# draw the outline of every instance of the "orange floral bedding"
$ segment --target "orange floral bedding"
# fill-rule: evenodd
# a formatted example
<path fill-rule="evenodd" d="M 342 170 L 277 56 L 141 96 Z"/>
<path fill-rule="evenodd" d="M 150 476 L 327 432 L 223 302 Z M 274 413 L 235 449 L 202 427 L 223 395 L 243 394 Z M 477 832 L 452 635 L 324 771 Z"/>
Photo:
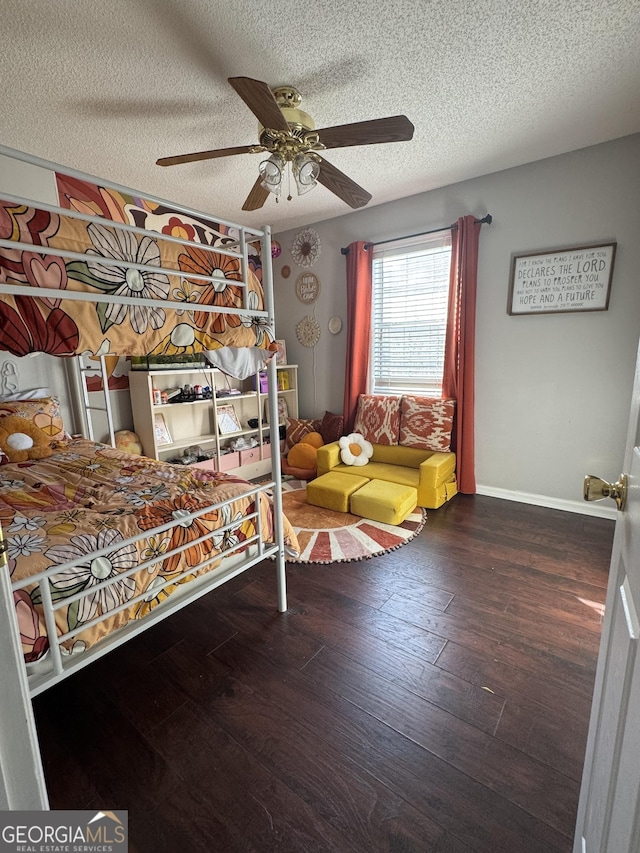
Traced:
<path fill-rule="evenodd" d="M 0 239 L 33 246 L 33 250 L 0 246 L 0 348 L 19 356 L 36 351 L 58 356 L 85 353 L 104 355 L 184 356 L 225 346 L 275 348 L 273 330 L 262 317 L 235 314 L 235 310 L 265 311 L 260 259 L 255 253 L 249 256 L 245 294 L 240 258 L 223 253 L 239 236 L 222 225 L 189 218 L 150 202 L 71 179 L 58 183 L 61 197 L 68 207 L 96 218 L 88 222 L 22 204 L 0 201 Z M 137 306 L 99 301 L 102 295 L 154 299 L 157 305 Z M 34 297 L 3 295 L 2 283 L 34 287 Z M 158 232 L 156 237 L 117 229 L 114 222 Z M 65 292 L 76 290 L 92 294 L 91 302 L 65 299 Z M 201 242 L 202 247 L 181 245 L 162 238 L 166 235 Z M 38 287 L 57 291 L 59 296 L 36 297 Z M 206 312 L 199 307 L 213 304 L 230 312 Z M 68 259 L 57 251 L 76 251 L 82 258 Z M 185 308 L 164 308 L 165 300 L 183 304 Z M 214 283 L 201 280 L 198 276 L 215 277 Z M 125 266 L 132 263 L 142 265 L 141 269 Z"/>
<path fill-rule="evenodd" d="M 0 515 L 12 581 L 28 578 L 53 566 L 79 559 L 78 565 L 50 575 L 49 586 L 54 603 L 83 591 L 85 596 L 56 611 L 56 624 L 59 635 L 80 628 L 80 632 L 64 642 L 62 652 L 69 654 L 84 650 L 130 620 L 142 618 L 183 583 L 221 563 L 217 560 L 205 569 L 195 568 L 203 561 L 256 534 L 257 520 L 245 516 L 255 510 L 255 496 L 242 495 L 250 485 L 233 476 L 173 465 L 126 453 L 80 438 L 55 447 L 53 455 L 45 459 L 0 466 Z M 26 662 L 37 661 L 48 649 L 39 587 L 36 583 L 13 593 Z M 260 502 L 262 540 L 273 542 L 273 519 L 270 502 L 263 496 Z M 190 521 L 180 521 L 185 515 L 232 497 L 232 503 Z M 144 593 L 144 599 L 83 630 L 81 626 Z M 158 534 L 150 533 L 134 544 L 122 544 L 129 538 L 175 520 L 178 526 Z M 161 590 L 159 585 L 193 566 L 194 574 Z M 285 544 L 297 550 L 296 536 L 285 517 Z M 161 560 L 124 578 L 119 575 L 156 556 Z M 182 554 L 170 556 L 169 552 L 181 544 L 189 546 Z M 193 541 L 209 531 L 213 534 L 200 543 Z M 106 555 L 95 558 L 93 553 L 106 547 Z M 114 580 L 110 586 L 97 587 L 107 578 Z M 217 528 L 230 524 L 230 529 L 216 533 Z"/>

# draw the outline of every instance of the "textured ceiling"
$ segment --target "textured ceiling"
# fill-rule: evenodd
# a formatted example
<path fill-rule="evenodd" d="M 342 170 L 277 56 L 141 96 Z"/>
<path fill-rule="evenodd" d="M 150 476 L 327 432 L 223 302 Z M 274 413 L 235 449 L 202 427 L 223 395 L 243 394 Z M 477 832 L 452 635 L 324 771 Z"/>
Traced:
<path fill-rule="evenodd" d="M 417 128 L 412 142 L 331 150 L 325 157 L 374 195 L 370 206 L 640 131 L 640 2 L 633 0 L 468 0 L 464 3 L 423 0 L 317 0 L 303 3 L 287 0 L 119 0 L 2 0 L 0 143 L 247 225 L 269 224 L 282 230 L 352 212 L 321 185 L 305 196 L 277 204 L 271 196 L 262 210 L 246 215 L 240 208 L 255 180 L 261 155 L 250 154 L 166 168 L 155 166 L 157 157 L 257 142 L 257 121 L 226 81 L 230 76 L 250 76 L 274 85 L 295 85 L 303 95 L 303 107 L 320 127 L 405 113 Z"/>

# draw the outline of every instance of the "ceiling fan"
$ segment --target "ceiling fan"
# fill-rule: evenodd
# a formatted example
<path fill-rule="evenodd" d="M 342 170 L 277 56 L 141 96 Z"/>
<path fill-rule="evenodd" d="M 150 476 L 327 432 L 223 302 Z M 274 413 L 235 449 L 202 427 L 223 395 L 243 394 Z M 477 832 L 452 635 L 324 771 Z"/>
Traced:
<path fill-rule="evenodd" d="M 246 211 L 257 210 L 265 204 L 270 192 L 279 198 L 284 170 L 289 163 L 299 194 L 305 193 L 320 183 L 351 207 L 357 209 L 367 204 L 373 196 L 317 153 L 334 148 L 411 140 L 415 126 L 403 115 L 316 129 L 312 118 L 299 108 L 302 99 L 300 94 L 294 87 L 284 86 L 271 90 L 265 82 L 246 77 L 234 77 L 227 80 L 260 122 L 258 144 L 210 150 L 157 159 L 157 165 L 168 166 L 247 153 L 269 153 L 269 157 L 260 163 L 260 173 L 242 207 Z"/>

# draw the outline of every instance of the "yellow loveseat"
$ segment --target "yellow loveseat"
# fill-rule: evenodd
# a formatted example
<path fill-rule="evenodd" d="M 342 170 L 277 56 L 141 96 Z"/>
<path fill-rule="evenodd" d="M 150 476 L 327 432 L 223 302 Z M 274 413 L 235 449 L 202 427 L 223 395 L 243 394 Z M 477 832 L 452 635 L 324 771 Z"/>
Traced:
<path fill-rule="evenodd" d="M 374 395 L 360 395 L 353 431 L 363 434 L 373 447 L 372 459 L 365 466 L 351 466 L 341 463 L 339 443 L 335 441 L 318 449 L 318 477 L 331 471 L 412 486 L 417 490 L 418 506 L 436 509 L 457 494 L 455 453 L 410 446 L 412 444 L 440 444 L 447 447 L 450 442 L 451 423 L 444 424 L 444 431 L 448 436 L 441 437 L 442 425 L 437 425 L 426 438 L 428 413 L 444 402 L 449 402 L 416 397 L 381 397 Z M 419 435 L 414 429 L 420 424 Z M 372 438 L 381 439 L 377 443 Z"/>

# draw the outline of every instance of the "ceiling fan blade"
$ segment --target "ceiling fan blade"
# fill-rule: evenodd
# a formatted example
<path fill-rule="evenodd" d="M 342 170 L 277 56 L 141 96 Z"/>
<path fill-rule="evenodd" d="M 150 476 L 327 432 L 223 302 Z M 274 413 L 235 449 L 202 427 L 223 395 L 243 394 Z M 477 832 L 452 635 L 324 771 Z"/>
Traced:
<path fill-rule="evenodd" d="M 287 132 L 289 128 L 288 124 L 276 101 L 272 91 L 266 83 L 246 77 L 234 77 L 227 80 L 263 126 L 267 128 Z"/>
<path fill-rule="evenodd" d="M 211 150 L 161 158 L 156 161 L 156 165 L 165 166 L 169 166 L 202 160 L 211 159 L 247 153 L 256 153 L 261 150 L 265 150 L 260 146 L 254 145 L 252 146 L 241 146 Z"/>
<path fill-rule="evenodd" d="M 390 117 L 324 128 L 318 129 L 317 131 L 321 143 L 328 149 L 332 148 L 380 143 L 386 143 L 411 140 L 414 132 L 414 126 L 404 114 Z"/>
<path fill-rule="evenodd" d="M 318 156 L 320 163 L 320 170 L 317 180 L 320 183 L 340 198 L 351 207 L 355 209 L 365 206 L 369 202 L 372 197 L 370 194 L 337 168 L 323 158 Z"/>
<path fill-rule="evenodd" d="M 262 208 L 266 201 L 269 195 L 269 190 L 268 190 L 262 186 L 263 178 L 259 175 L 242 207 L 242 211 L 250 211 Z"/>

